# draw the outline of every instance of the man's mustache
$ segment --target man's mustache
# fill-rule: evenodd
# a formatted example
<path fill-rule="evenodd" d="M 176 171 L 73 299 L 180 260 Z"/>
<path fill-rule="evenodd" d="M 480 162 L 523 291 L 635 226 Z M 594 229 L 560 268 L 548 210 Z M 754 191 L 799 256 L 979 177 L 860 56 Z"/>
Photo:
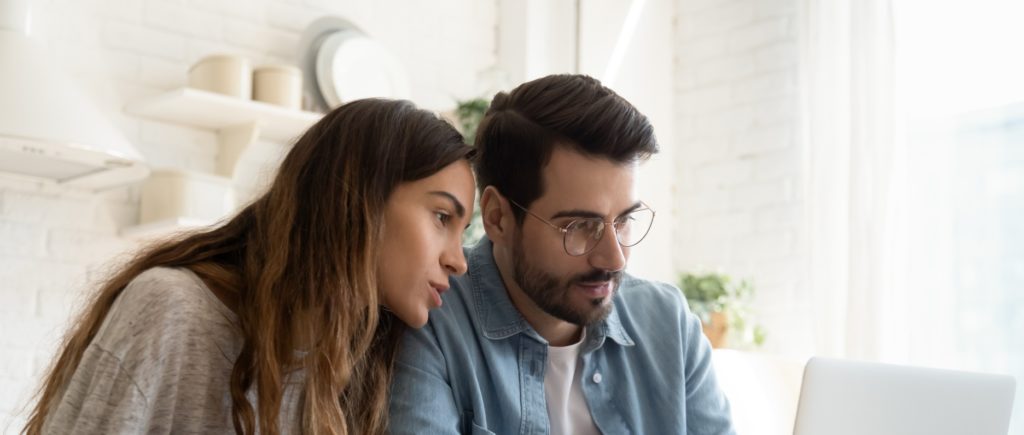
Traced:
<path fill-rule="evenodd" d="M 589 283 L 607 281 L 612 281 L 617 282 L 621 279 L 622 271 L 607 271 L 598 269 L 594 269 L 589 272 L 583 274 L 577 275 L 570 280 L 570 284 Z"/>

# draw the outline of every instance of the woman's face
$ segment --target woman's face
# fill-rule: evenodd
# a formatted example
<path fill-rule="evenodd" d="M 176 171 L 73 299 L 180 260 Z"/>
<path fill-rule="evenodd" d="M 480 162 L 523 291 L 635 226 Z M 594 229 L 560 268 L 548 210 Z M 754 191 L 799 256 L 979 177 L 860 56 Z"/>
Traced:
<path fill-rule="evenodd" d="M 460 160 L 426 178 L 398 185 L 388 199 L 385 207 L 381 249 L 377 269 L 383 305 L 409 326 L 419 328 L 427 322 L 429 309 L 441 306 L 440 294 L 448 289 L 450 274 L 460 275 L 466 272 L 467 266 L 462 249 L 462 235 L 471 218 L 474 205 L 474 179 L 467 160 Z"/>

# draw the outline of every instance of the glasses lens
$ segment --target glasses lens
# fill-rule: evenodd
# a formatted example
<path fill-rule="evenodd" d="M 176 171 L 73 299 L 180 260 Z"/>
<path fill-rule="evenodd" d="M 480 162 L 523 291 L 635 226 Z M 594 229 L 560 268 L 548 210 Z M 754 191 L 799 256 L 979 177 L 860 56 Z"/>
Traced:
<path fill-rule="evenodd" d="M 604 222 L 600 219 L 579 219 L 571 223 L 566 229 L 564 243 L 566 252 L 574 256 L 584 255 L 596 247 L 602 238 L 605 227 Z M 654 215 L 653 210 L 645 208 L 633 212 L 618 219 L 615 224 L 617 240 L 619 244 L 625 247 L 635 246 L 644 239 L 652 226 Z"/>
<path fill-rule="evenodd" d="M 642 241 L 649 231 L 652 225 L 654 214 L 653 210 L 649 209 L 641 209 L 633 212 L 617 220 L 616 225 L 616 233 L 620 244 L 626 247 L 630 247 L 635 245 Z"/>
<path fill-rule="evenodd" d="M 585 254 L 595 247 L 600 240 L 603 232 L 604 223 L 598 219 L 580 219 L 573 222 L 566 227 L 565 240 L 565 249 L 568 254 L 576 256 Z"/>

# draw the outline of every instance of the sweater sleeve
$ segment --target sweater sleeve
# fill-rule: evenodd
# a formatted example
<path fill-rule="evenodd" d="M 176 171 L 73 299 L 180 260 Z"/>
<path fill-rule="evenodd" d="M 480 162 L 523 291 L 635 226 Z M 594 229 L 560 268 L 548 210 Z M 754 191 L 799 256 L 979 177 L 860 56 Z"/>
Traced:
<path fill-rule="evenodd" d="M 47 417 L 44 433 L 140 433 L 155 434 L 178 433 L 223 433 L 232 431 L 229 385 L 233 362 L 240 348 L 240 339 L 235 333 L 233 313 L 223 307 L 199 280 L 185 271 L 170 269 L 151 269 L 133 280 L 117 299 Z"/>
<path fill-rule="evenodd" d="M 96 346 L 90 346 L 86 351 L 80 364 L 69 382 L 61 399 L 50 412 L 44 431 L 49 434 L 89 433 L 146 433 L 146 411 L 148 407 L 147 399 L 134 380 L 124 369 L 121 360 Z"/>

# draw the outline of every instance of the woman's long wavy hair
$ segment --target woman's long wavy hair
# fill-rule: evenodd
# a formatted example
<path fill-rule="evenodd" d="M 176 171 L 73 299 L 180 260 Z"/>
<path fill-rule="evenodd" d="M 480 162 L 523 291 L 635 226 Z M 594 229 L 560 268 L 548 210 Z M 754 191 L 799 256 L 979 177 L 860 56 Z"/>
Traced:
<path fill-rule="evenodd" d="M 301 426 L 304 433 L 331 434 L 371 434 L 385 431 L 387 400 L 395 353 L 404 324 L 379 306 L 376 271 L 379 235 L 386 201 L 398 184 L 424 178 L 473 153 L 456 130 L 433 114 L 404 101 L 369 99 L 349 103 L 328 114 L 299 139 L 282 163 L 270 190 L 220 227 L 147 248 L 105 282 L 77 320 L 62 345 L 59 356 L 44 379 L 24 433 L 39 434 L 50 410 L 59 402 L 67 384 L 118 296 L 134 277 L 153 267 L 179 267 L 194 271 L 208 286 L 231 299 L 244 343 L 231 375 L 232 417 L 236 433 L 278 434 L 285 377 L 297 370 L 305 371 Z M 245 395 L 253 388 L 256 400 L 252 404 Z"/>

